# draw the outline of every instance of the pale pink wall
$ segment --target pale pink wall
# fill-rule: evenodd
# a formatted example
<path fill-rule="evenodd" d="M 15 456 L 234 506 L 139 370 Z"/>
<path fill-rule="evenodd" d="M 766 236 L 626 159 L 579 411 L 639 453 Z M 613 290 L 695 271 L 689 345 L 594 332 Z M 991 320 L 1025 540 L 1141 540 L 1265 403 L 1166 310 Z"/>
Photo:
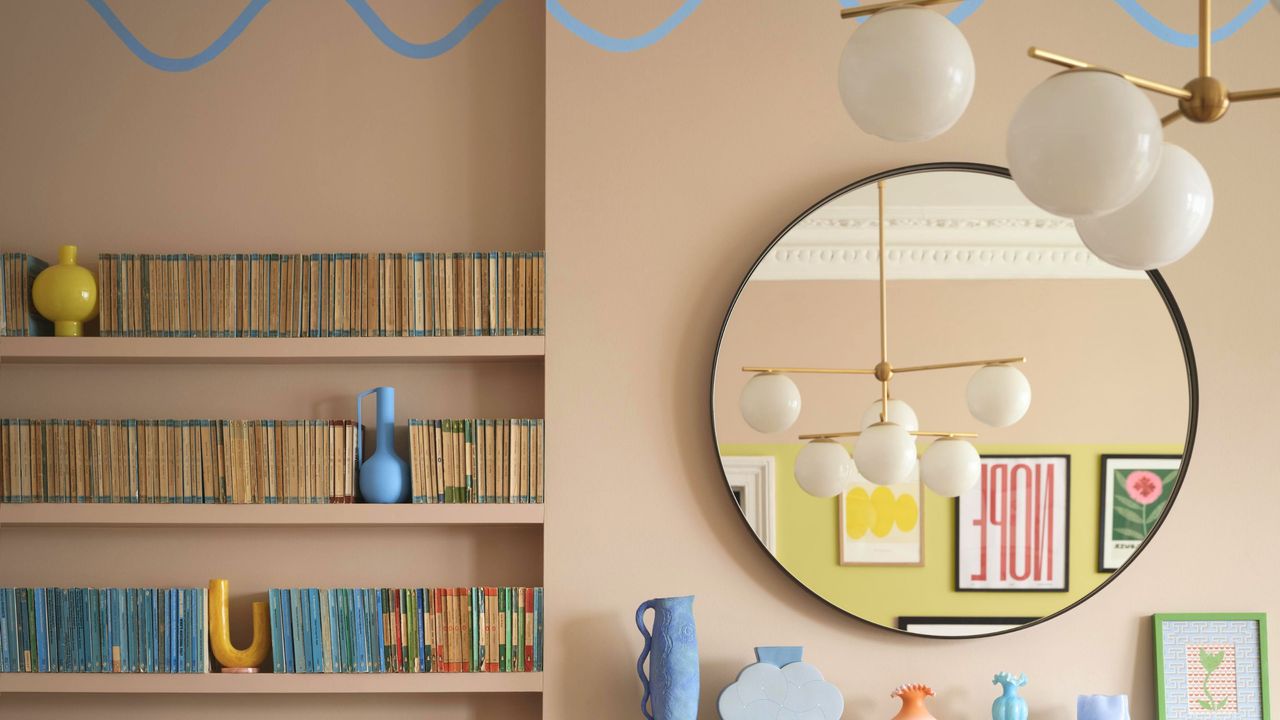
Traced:
<path fill-rule="evenodd" d="M 38 3 L 0 2 L 0 248 L 54 257 L 58 243 L 79 243 L 85 264 L 101 250 L 149 252 L 460 250 L 543 248 L 545 10 L 535 2 L 506 2 L 454 50 L 431 60 L 410 60 L 383 46 L 344 2 L 273 1 L 223 55 L 191 73 L 161 73 L 136 60 L 82 0 L 54 0 Z M 232 581 L 235 637 L 244 645 L 248 603 L 274 585 L 538 583 L 542 580 L 542 531 L 537 528 L 299 528 L 291 529 L 7 529 L 0 532 L 0 582 L 7 584 L 202 584 L 219 575 Z M 0 413 L 9 417 L 353 417 L 354 392 L 385 383 L 397 387 L 397 417 L 541 416 L 543 404 L 542 362 L 457 365 L 0 366 Z M 526 696 L 59 697 L 5 696 L 0 702 L 4 718 L 372 717 L 466 719 L 540 717 L 540 697 Z M 162 55 L 192 55 L 213 40 L 244 7 L 244 2 L 161 3 L 138 0 L 111 0 L 110 5 L 143 41 Z M 451 30 L 476 4 L 470 0 L 377 0 L 372 4 L 391 28 L 413 42 L 434 39 Z"/>
<path fill-rule="evenodd" d="M 634 661 L 641 645 L 631 617 L 638 602 L 650 597 L 694 593 L 702 655 L 703 718 L 714 717 L 714 699 L 759 644 L 798 644 L 845 691 L 850 719 L 891 717 L 890 689 L 903 681 L 927 681 L 939 690 L 933 714 L 955 720 L 988 718 L 994 671 L 1026 671 L 1032 680 L 1025 692 L 1039 720 L 1074 719 L 1074 696 L 1082 692 L 1131 693 L 1136 719 L 1155 715 L 1149 614 L 1156 611 L 1280 610 L 1280 580 L 1267 551 L 1280 540 L 1274 512 L 1280 493 L 1271 468 L 1280 365 L 1280 290 L 1273 279 L 1277 262 L 1280 104 L 1239 106 L 1218 126 L 1174 125 L 1167 134 L 1202 159 L 1217 189 L 1216 219 L 1202 247 L 1166 274 L 1188 317 L 1202 372 L 1202 426 L 1185 490 L 1162 533 L 1138 564 L 1088 604 L 1044 626 L 994 639 L 946 642 L 904 638 L 853 622 L 793 585 L 751 539 L 723 490 L 710 433 L 708 387 L 715 336 L 732 293 L 761 248 L 798 213 L 831 190 L 876 171 L 938 159 L 1004 163 L 1004 130 L 1018 100 L 1055 70 L 1025 58 L 1030 43 L 1181 84 L 1194 71 L 1194 54 L 1153 39 L 1111 2 L 988 2 L 962 26 L 974 49 L 980 79 L 970 111 L 948 135 L 922 144 L 898 145 L 864 136 L 846 118 L 835 89 L 836 60 L 852 26 L 837 19 L 837 2 L 705 2 L 668 39 L 638 54 L 604 55 L 555 26 L 548 26 L 547 230 L 550 282 L 548 379 L 549 473 L 558 488 L 547 526 L 547 581 L 557 600 L 549 604 L 547 717 L 562 720 L 639 717 Z M 1221 45 L 1217 71 L 1237 87 L 1275 86 L 1280 16 L 1268 8 L 1248 28 Z M 597 26 L 624 36 L 652 27 L 680 3 L 602 2 L 574 6 Z M 1195 28 L 1193 2 L 1158 0 L 1144 4 L 1180 30 Z M 1226 18 L 1244 3 L 1223 3 L 1219 15 Z"/>
<path fill-rule="evenodd" d="M 899 281 L 890 283 L 890 361 L 899 366 L 1024 355 L 1029 361 L 1020 367 L 1032 385 L 1033 404 L 1025 417 L 1011 428 L 983 427 L 967 411 L 964 392 L 973 368 L 896 375 L 892 381 L 893 394 L 913 406 L 925 430 L 977 432 L 985 443 L 1182 443 L 1186 433 L 1188 404 L 1185 366 L 1174 326 L 1153 284 L 1140 280 Z M 798 434 L 854 430 L 866 408 L 880 396 L 880 385 L 870 376 L 793 375 L 804 400 L 798 423 L 783 433 L 761 434 L 747 426 L 738 409 L 741 390 L 751 375 L 740 370 L 744 366 L 872 367 L 879 358 L 877 284 L 873 281 L 752 281 L 740 297 L 725 334 L 717 365 L 715 406 L 718 438 L 721 443 L 791 443 Z"/>

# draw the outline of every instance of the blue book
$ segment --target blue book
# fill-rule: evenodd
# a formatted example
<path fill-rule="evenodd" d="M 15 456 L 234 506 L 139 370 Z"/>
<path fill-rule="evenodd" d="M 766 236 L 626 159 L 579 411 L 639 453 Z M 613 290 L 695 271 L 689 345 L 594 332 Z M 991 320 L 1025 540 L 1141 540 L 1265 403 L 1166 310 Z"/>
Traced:
<path fill-rule="evenodd" d="M 9 652 L 9 645 L 8 641 L 9 633 L 8 598 L 9 589 L 5 588 L 0 588 L 0 672 L 13 672 L 11 665 L 11 656 Z"/>
<path fill-rule="evenodd" d="M 271 633 L 271 649 L 273 672 L 278 673 L 284 672 L 283 661 L 281 653 L 282 648 L 279 600 L 279 589 L 271 588 L 268 596 Z"/>
<path fill-rule="evenodd" d="M 295 672 L 295 666 L 293 656 L 292 631 L 292 617 L 288 589 L 278 589 L 280 608 L 280 612 L 282 617 L 281 628 L 282 643 L 284 648 L 282 660 L 286 672 Z"/>
<path fill-rule="evenodd" d="M 426 611 L 426 594 L 422 588 L 418 588 L 412 591 L 416 594 L 415 621 L 417 632 L 418 647 L 417 654 L 416 672 L 427 672 L 429 668 L 429 662 L 427 658 L 426 630 L 425 619 L 428 615 Z"/>
<path fill-rule="evenodd" d="M 47 634 L 48 629 L 46 620 L 47 612 L 45 595 L 47 591 L 43 588 L 34 588 L 36 655 L 36 666 L 39 672 L 50 672 L 49 661 L 48 639 Z"/>
<path fill-rule="evenodd" d="M 121 609 L 120 610 L 123 622 L 121 626 L 121 638 L 122 672 L 136 672 L 136 662 L 134 658 L 136 651 L 136 640 L 134 606 L 134 594 L 132 589 L 128 588 L 119 589 Z"/>
<path fill-rule="evenodd" d="M 98 624 L 99 619 L 96 606 L 96 593 L 94 589 L 88 588 L 82 588 L 81 595 L 84 609 L 83 630 L 85 634 L 85 660 L 83 672 L 97 672 L 100 660 L 100 646 L 98 640 L 99 629 Z"/>
<path fill-rule="evenodd" d="M 324 671 L 324 659 L 322 639 L 323 635 L 322 628 L 323 628 L 321 615 L 323 611 L 320 601 L 321 601 L 319 590 L 315 588 L 311 588 L 306 591 L 309 597 L 311 639 L 313 666 L 313 672 L 320 673 Z"/>
<path fill-rule="evenodd" d="M 116 589 L 105 589 L 105 605 L 108 615 L 107 656 L 107 672 L 120 672 L 119 633 L 119 619 Z"/>
<path fill-rule="evenodd" d="M 352 590 L 355 601 L 355 623 L 357 635 L 356 640 L 356 672 L 366 673 L 370 671 L 370 666 L 367 648 L 367 633 L 366 597 L 363 589 L 357 588 Z"/>
<path fill-rule="evenodd" d="M 376 659 L 375 671 L 386 673 L 387 669 L 386 646 L 383 640 L 386 636 L 384 621 L 386 617 L 384 610 L 382 592 L 376 589 L 370 589 L 373 600 L 373 605 L 376 609 L 375 613 L 376 623 L 375 627 L 376 631 L 376 640 L 374 644 Z"/>
<path fill-rule="evenodd" d="M 146 672 L 154 673 L 159 671 L 160 655 L 158 628 L 159 624 L 159 606 L 156 590 L 148 587 L 145 591 L 144 601 L 146 616 L 144 628 L 147 634 L 147 657 Z"/>
<path fill-rule="evenodd" d="M 292 629 L 294 645 L 295 672 L 302 673 L 309 672 L 310 667 L 307 643 L 305 639 L 306 617 L 303 611 L 303 597 L 300 589 L 295 588 L 289 590 L 292 622 Z"/>
<path fill-rule="evenodd" d="M 313 620 L 311 604 L 311 597 L 308 589 L 299 588 L 295 590 L 299 597 L 299 604 L 301 615 L 301 624 L 302 644 L 305 658 L 304 671 L 308 673 L 315 673 L 315 650 L 312 640 L 312 630 Z"/>
<path fill-rule="evenodd" d="M 64 623 L 59 620 L 58 605 L 59 588 L 47 588 L 44 601 L 46 616 L 46 641 L 48 646 L 50 670 L 56 672 L 61 670 L 61 656 L 59 644 L 59 634 Z"/>
<path fill-rule="evenodd" d="M 173 667 L 175 672 L 187 672 L 186 664 L 185 639 L 186 635 L 185 618 L 185 590 L 173 589 L 172 593 L 176 610 L 174 614 L 176 632 L 172 633 L 174 637 L 173 643 L 175 647 L 174 653 L 175 659 Z"/>

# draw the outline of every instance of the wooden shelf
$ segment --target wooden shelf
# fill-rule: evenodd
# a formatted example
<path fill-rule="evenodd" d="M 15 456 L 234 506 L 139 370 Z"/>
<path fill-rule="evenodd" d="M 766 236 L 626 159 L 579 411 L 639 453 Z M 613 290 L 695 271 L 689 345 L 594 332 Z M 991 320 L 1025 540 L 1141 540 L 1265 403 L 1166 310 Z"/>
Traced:
<path fill-rule="evenodd" d="M 329 526 L 400 526 L 471 525 L 542 525 L 544 518 L 544 506 L 540 504 L 411 504 L 389 505 L 360 504 L 303 505 L 88 504 L 36 503 L 30 504 L 0 504 L 0 527 L 140 527 Z"/>
<path fill-rule="evenodd" d="M 538 359 L 545 355 L 545 338 L 541 336 L 496 337 L 248 338 L 216 338 L 20 337 L 0 338 L 0 363 L 118 363 L 141 364 L 195 363 L 402 363 L 488 361 Z"/>
<path fill-rule="evenodd" d="M 226 693 L 249 694 L 450 693 L 541 693 L 543 688 L 543 673 L 328 674 L 124 674 L 54 673 L 0 673 L 0 693 L 222 694 Z"/>

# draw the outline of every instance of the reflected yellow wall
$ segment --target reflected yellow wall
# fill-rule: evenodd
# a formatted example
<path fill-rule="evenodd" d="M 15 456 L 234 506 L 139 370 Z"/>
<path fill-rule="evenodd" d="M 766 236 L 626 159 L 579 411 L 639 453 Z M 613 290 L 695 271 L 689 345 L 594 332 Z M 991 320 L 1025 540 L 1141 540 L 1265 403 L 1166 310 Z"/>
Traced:
<path fill-rule="evenodd" d="M 1064 593 L 1026 592 L 954 592 L 954 502 L 925 490 L 925 567 L 849 567 L 839 566 L 838 499 L 818 499 L 803 492 L 795 482 L 792 471 L 801 444 L 722 444 L 721 455 L 742 456 L 773 455 L 776 459 L 777 558 L 796 577 L 827 600 L 863 618 L 893 626 L 899 616 L 1041 616 L 1058 610 L 1085 595 L 1107 576 L 1097 572 L 1100 456 L 1104 454 L 1180 454 L 1181 444 L 1125 445 L 977 445 L 982 454 L 1065 454 L 1071 457 L 1069 545 L 1069 591 Z"/>

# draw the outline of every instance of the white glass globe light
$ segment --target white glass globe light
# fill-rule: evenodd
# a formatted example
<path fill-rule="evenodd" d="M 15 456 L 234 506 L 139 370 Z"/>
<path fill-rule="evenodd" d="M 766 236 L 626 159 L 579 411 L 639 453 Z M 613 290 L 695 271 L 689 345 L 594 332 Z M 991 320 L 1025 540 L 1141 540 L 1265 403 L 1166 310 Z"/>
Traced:
<path fill-rule="evenodd" d="M 752 377 L 744 387 L 740 397 L 740 409 L 742 416 L 749 426 L 760 433 L 771 433 L 780 432 L 790 427 L 798 417 L 801 409 L 801 395 L 794 382 L 787 375 L 776 373 L 761 373 Z"/>
<path fill-rule="evenodd" d="M 801 449 L 796 458 L 794 466 L 794 476 L 797 483 L 806 493 L 821 498 L 834 497 L 851 488 L 857 476 L 854 462 L 843 445 L 830 439 L 818 439 L 810 442 Z"/>
<path fill-rule="evenodd" d="M 887 420 L 901 425 L 909 432 L 919 431 L 919 422 L 916 413 L 906 402 L 896 399 L 890 399 Z M 860 429 L 865 429 L 870 426 L 881 421 L 881 414 L 882 400 L 877 399 L 864 413 L 860 423 Z"/>
<path fill-rule="evenodd" d="M 1054 75 L 1031 91 L 1015 111 L 1008 132 L 1006 151 L 1013 180 L 1028 199 L 1048 212 L 1072 218 L 1091 217 L 1114 212 L 1135 200 L 1150 183 L 1158 168 L 1163 144 L 1163 129 L 1153 105 L 1138 88 L 1117 75 L 1096 70 L 1074 70 Z"/>
<path fill-rule="evenodd" d="M 865 132 L 893 141 L 908 142 L 928 140 L 950 129 L 963 114 L 972 97 L 975 74 L 973 55 L 963 33 L 943 15 L 923 8 L 907 7 L 877 12 L 861 25 L 846 44 L 839 63 L 838 86 L 846 110 L 857 125 Z"/>
<path fill-rule="evenodd" d="M 924 485 L 937 494 L 946 497 L 958 497 L 977 483 L 980 479 L 981 461 L 979 454 L 972 444 L 962 439 L 944 437 L 934 441 L 920 458 L 920 475 Z"/>
<path fill-rule="evenodd" d="M 1103 260 L 1112 265 L 1131 270 L 1149 270 L 1165 266 L 1182 258 L 1194 248 L 1207 230 L 1212 215 L 1214 200 L 1210 178 L 1203 167 L 1191 153 L 1176 145 L 1165 143 L 1159 167 L 1153 180 L 1135 201 L 1113 213 L 1094 218 L 1080 218 L 1075 221 L 1077 232 L 1087 247 Z"/>
<path fill-rule="evenodd" d="M 1006 427 L 1015 423 L 1025 415 L 1031 402 L 1031 389 L 1029 381 L 1021 371 L 1010 365 L 986 365 L 979 369 L 969 381 L 966 391 L 967 404 L 971 414 L 985 424 L 995 427 Z"/>
<path fill-rule="evenodd" d="M 863 430 L 854 447 L 853 459 L 858 473 L 869 482 L 880 485 L 893 485 L 907 481 L 917 461 L 915 440 L 904 427 L 893 422 L 877 422 Z"/>

